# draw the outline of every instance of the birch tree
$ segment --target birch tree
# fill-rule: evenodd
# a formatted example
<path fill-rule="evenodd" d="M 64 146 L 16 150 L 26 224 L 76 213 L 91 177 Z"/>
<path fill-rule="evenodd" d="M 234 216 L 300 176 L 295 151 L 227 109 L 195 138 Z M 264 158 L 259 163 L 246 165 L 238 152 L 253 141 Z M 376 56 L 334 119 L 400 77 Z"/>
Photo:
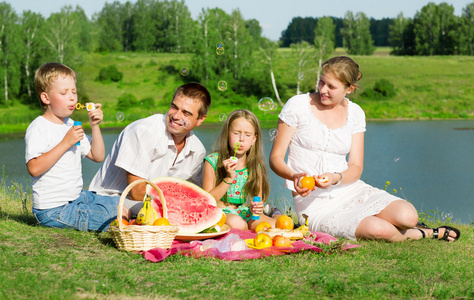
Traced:
<path fill-rule="evenodd" d="M 22 52 L 22 48 L 20 44 L 18 23 L 18 17 L 10 5 L 2 1 L 0 4 L 0 81 L 0 90 L 2 97 L 0 98 L 5 105 L 9 105 L 13 102 L 9 99 L 19 95 L 20 85 L 20 62 L 19 62 Z"/>
<path fill-rule="evenodd" d="M 273 42 L 267 39 L 262 38 L 259 43 L 259 49 L 263 55 L 264 59 L 269 71 L 272 85 L 275 95 L 280 105 L 283 107 L 284 105 L 280 98 L 278 90 L 276 83 L 273 67 L 273 61 L 277 59 L 278 55 L 278 51 L 279 45 L 277 42 Z"/>
<path fill-rule="evenodd" d="M 465 7 L 462 14 L 461 19 L 461 31 L 462 31 L 460 43 L 460 48 L 461 54 L 473 56 L 474 54 L 473 43 L 474 45 L 474 1 Z"/>
<path fill-rule="evenodd" d="M 312 70 L 307 67 L 313 63 L 316 54 L 314 46 L 310 44 L 306 41 L 302 41 L 295 44 L 289 45 L 295 55 L 296 59 L 296 68 L 295 66 L 296 72 L 297 84 L 297 88 L 296 95 L 301 94 L 300 89 L 300 82 L 303 80 L 305 72 Z"/>
<path fill-rule="evenodd" d="M 23 61 L 24 79 L 23 85 L 25 86 L 27 95 L 29 99 L 33 99 L 33 77 L 34 71 L 38 66 L 34 63 L 34 59 L 39 57 L 39 50 L 41 46 L 39 37 L 42 24 L 44 23 L 44 18 L 39 14 L 29 11 L 24 11 L 21 20 L 21 29 L 23 41 L 24 49 Z"/>
<path fill-rule="evenodd" d="M 64 63 L 67 56 L 68 60 L 74 56 L 77 45 L 77 37 L 78 33 L 75 27 L 76 25 L 76 19 L 73 14 L 72 6 L 69 5 L 62 8 L 60 13 L 53 13 L 46 21 L 46 27 L 43 33 L 43 37 L 47 42 L 49 46 L 49 50 L 53 53 L 54 59 L 61 63 Z"/>
<path fill-rule="evenodd" d="M 315 29 L 315 38 L 314 42 L 316 53 L 316 57 L 318 61 L 318 65 L 317 76 L 315 87 L 315 91 L 318 91 L 318 84 L 320 77 L 322 61 L 328 58 L 333 52 L 335 48 L 335 25 L 332 18 L 328 17 L 324 17 L 319 19 L 317 25 Z"/>

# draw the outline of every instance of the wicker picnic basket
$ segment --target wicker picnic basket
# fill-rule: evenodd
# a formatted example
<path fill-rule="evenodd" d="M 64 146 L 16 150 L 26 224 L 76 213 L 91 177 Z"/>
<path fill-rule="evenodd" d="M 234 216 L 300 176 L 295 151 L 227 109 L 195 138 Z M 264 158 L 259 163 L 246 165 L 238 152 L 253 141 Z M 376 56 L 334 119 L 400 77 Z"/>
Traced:
<path fill-rule="evenodd" d="M 119 250 L 132 251 L 146 251 L 157 247 L 165 249 L 169 249 L 179 229 L 178 226 L 173 225 L 169 226 L 136 225 L 125 225 L 121 222 L 118 222 L 118 226 L 109 226 L 108 232 L 111 234 L 116 245 Z M 122 194 L 119 202 L 117 215 L 119 220 L 122 215 L 123 203 L 130 190 L 136 185 L 144 182 L 152 186 L 158 193 L 163 209 L 163 217 L 167 218 L 167 214 L 166 201 L 160 188 L 155 184 L 147 180 L 137 180 L 128 185 Z"/>

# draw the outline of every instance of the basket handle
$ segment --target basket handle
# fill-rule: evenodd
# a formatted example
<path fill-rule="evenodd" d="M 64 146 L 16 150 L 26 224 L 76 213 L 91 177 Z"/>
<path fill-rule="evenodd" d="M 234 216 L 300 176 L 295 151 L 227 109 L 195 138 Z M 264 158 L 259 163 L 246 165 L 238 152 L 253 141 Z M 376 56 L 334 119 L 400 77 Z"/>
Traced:
<path fill-rule="evenodd" d="M 160 201 L 162 205 L 163 213 L 163 217 L 167 219 L 167 214 L 166 201 L 164 197 L 163 193 L 159 187 L 154 183 L 148 180 L 144 179 L 141 179 L 134 181 L 128 185 L 124 191 L 122 192 L 117 210 L 117 219 L 119 219 L 119 216 L 122 217 L 123 205 L 125 199 L 128 194 L 132 188 L 141 183 L 145 183 L 151 185 L 157 192 L 159 196 Z M 122 222 L 118 220 L 118 225 L 121 230 L 124 226 Z"/>

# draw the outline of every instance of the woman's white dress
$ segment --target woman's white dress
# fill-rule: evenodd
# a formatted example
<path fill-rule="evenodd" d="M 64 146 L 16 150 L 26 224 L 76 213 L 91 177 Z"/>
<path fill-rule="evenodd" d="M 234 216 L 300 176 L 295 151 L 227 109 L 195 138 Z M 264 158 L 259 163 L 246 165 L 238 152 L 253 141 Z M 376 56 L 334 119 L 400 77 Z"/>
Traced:
<path fill-rule="evenodd" d="M 278 117 L 289 126 L 297 129 L 290 142 L 287 165 L 295 172 L 304 172 L 310 175 L 317 175 L 329 172 L 344 172 L 348 166 L 346 157 L 350 150 L 352 135 L 366 130 L 365 115 L 362 109 L 356 104 L 347 99 L 348 103 L 347 121 L 345 125 L 336 129 L 330 129 L 316 118 L 311 112 L 309 93 L 302 95 L 297 95 L 288 100 Z M 377 214 L 393 201 L 399 199 L 383 190 L 377 189 L 359 180 L 351 184 L 332 185 L 327 189 L 317 188 L 306 197 L 294 196 L 294 203 L 300 224 L 304 222 L 303 214 L 308 215 L 310 230 L 324 232 L 337 237 L 343 236 L 355 240 L 355 231 L 360 221 L 366 217 Z M 284 186 L 294 191 L 293 181 L 286 180 Z"/>

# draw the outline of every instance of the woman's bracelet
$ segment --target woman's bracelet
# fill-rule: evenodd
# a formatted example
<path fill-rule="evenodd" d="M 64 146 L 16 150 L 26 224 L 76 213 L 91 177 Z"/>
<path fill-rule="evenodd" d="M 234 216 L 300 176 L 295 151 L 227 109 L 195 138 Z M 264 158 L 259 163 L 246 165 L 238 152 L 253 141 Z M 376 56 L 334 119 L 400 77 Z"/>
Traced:
<path fill-rule="evenodd" d="M 342 179 L 342 174 L 338 172 L 334 172 L 335 174 L 339 174 L 340 175 L 340 179 L 335 183 L 332 185 L 339 185 L 341 183 Z"/>
<path fill-rule="evenodd" d="M 226 178 L 223 178 L 222 181 L 227 184 L 230 185 L 232 185 L 232 182 L 228 182 L 224 179 Z"/>

